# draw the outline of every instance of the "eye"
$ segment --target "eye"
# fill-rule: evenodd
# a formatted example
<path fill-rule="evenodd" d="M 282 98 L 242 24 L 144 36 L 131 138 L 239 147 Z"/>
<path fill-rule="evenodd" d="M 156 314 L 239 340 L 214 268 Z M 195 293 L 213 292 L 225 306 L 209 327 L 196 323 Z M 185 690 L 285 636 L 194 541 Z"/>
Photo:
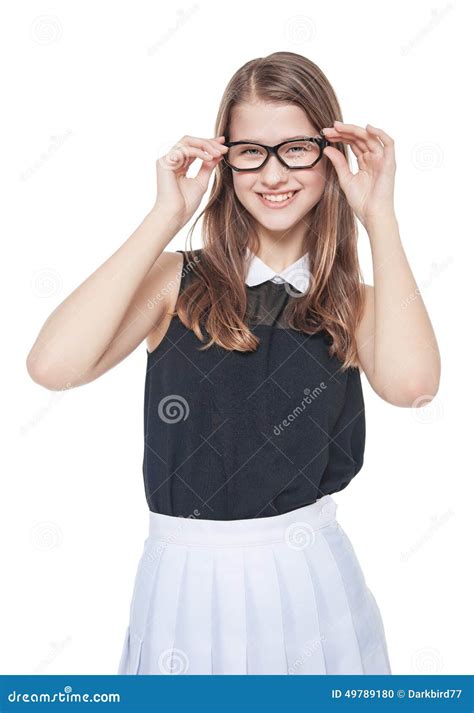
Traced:
<path fill-rule="evenodd" d="M 308 152 L 309 149 L 304 145 L 295 145 L 297 146 L 293 146 L 289 147 L 287 151 L 290 152 L 297 152 L 295 153 L 302 152 Z"/>

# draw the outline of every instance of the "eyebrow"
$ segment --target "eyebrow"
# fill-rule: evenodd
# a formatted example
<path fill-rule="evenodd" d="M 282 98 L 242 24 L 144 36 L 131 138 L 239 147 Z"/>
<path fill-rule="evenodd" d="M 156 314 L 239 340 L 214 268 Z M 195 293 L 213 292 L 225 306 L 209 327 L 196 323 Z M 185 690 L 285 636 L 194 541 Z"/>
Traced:
<path fill-rule="evenodd" d="M 283 138 L 274 145 L 287 141 L 295 140 L 304 138 L 309 135 L 308 134 L 302 133 L 292 137 Z M 247 143 L 254 143 L 261 144 L 266 143 L 262 140 L 248 139 L 244 139 L 240 140 L 243 141 Z"/>
<path fill-rule="evenodd" d="M 304 138 L 309 135 L 307 134 L 301 133 L 303 134 L 299 134 L 296 136 L 291 137 L 284 139 L 282 140 L 285 141 L 296 139 Z"/>

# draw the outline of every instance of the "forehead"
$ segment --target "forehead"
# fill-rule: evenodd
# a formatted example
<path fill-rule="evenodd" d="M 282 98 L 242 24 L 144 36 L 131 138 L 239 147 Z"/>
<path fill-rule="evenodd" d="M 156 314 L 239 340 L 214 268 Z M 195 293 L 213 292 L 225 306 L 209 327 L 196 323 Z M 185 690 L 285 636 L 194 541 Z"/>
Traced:
<path fill-rule="evenodd" d="M 312 135 L 316 132 L 316 128 L 311 122 L 304 111 L 300 107 L 293 104 L 278 104 L 263 102 L 256 103 L 244 103 L 235 106 L 232 110 L 229 132 L 229 141 L 250 140 L 267 144 L 276 144 L 289 138 L 300 135 Z"/>

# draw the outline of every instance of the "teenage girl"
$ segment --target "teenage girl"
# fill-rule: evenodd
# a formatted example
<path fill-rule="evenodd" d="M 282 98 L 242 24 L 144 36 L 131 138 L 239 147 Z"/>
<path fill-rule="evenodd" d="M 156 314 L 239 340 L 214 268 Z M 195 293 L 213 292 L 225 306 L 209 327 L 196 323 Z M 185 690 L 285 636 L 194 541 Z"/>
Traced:
<path fill-rule="evenodd" d="M 363 466 L 366 424 L 360 371 L 377 394 L 391 405 L 413 407 L 434 397 L 439 386 L 440 362 L 435 335 L 402 247 L 394 207 L 395 156 L 393 139 L 379 128 L 343 123 L 337 97 L 323 72 L 307 58 L 287 51 L 247 62 L 230 80 L 219 107 L 213 139 L 185 136 L 157 163 L 157 200 L 132 236 L 51 314 L 28 356 L 28 371 L 35 381 L 53 390 L 90 383 L 123 360 L 146 338 L 144 481 L 150 528 L 137 571 L 118 674 L 356 674 L 391 673 L 384 628 L 379 608 L 348 537 L 338 522 L 333 494 L 346 487 Z M 172 251 L 165 248 L 196 212 L 214 171 L 214 182 L 203 214 L 202 249 Z M 362 283 L 357 254 L 357 218 L 366 229 L 372 253 L 374 286 Z M 352 174 L 348 162 L 348 146 L 357 159 L 358 171 Z M 186 174 L 197 158 L 203 162 L 195 178 Z M 407 294 L 419 294 L 406 311 L 401 306 Z"/>

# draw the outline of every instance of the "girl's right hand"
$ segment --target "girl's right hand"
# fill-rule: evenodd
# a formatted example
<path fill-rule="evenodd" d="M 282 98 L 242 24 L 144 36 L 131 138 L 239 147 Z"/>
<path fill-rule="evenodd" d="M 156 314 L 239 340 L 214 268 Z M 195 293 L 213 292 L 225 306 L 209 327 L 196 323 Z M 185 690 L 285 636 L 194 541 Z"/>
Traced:
<path fill-rule="evenodd" d="M 157 179 L 157 195 L 154 210 L 171 214 L 180 226 L 184 226 L 197 209 L 208 186 L 210 177 L 213 170 L 227 151 L 228 147 L 223 146 L 224 136 L 208 139 L 190 136 L 186 135 L 165 154 L 156 161 Z M 188 169 L 197 157 L 203 160 L 203 164 L 194 178 L 186 176 Z"/>

